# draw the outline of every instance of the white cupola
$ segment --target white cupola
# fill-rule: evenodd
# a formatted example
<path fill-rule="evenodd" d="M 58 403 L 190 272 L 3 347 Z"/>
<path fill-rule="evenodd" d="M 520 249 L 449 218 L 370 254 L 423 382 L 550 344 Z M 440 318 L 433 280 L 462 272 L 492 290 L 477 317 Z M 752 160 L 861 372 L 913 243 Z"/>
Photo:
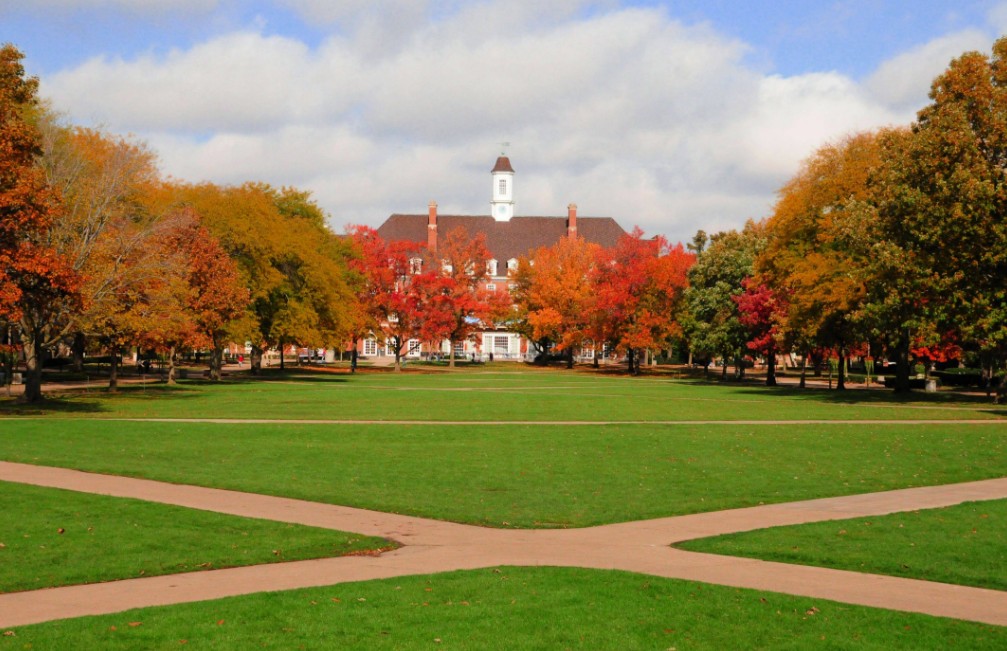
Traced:
<path fill-rule="evenodd" d="M 491 214 L 496 221 L 509 221 L 514 214 L 514 172 L 509 160 L 505 155 L 501 155 L 497 160 L 492 172 Z"/>

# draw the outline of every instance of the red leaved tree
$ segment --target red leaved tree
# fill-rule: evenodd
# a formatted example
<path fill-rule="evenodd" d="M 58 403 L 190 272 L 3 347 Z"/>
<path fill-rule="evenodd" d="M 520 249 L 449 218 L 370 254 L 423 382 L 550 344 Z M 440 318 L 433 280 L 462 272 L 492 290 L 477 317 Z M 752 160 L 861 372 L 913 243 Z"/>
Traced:
<path fill-rule="evenodd" d="M 787 312 L 787 304 L 766 284 L 756 282 L 750 277 L 741 282 L 745 292 L 731 297 L 738 307 L 740 323 L 748 329 L 750 338 L 746 346 L 758 355 L 765 356 L 767 367 L 766 386 L 776 386 L 776 363 L 777 341 L 779 337 L 778 323 L 784 318 Z"/>
<path fill-rule="evenodd" d="M 683 292 L 688 285 L 687 272 L 695 260 L 695 255 L 685 250 L 681 244 L 670 247 L 662 237 L 645 240 L 640 229 L 635 227 L 632 233 L 621 237 L 614 248 L 600 251 L 592 279 L 596 299 L 591 327 L 597 341 L 607 341 L 617 351 L 627 353 L 630 372 L 639 372 L 638 352 L 644 350 L 664 347 L 672 337 L 681 334 L 681 328 L 674 316 Z"/>

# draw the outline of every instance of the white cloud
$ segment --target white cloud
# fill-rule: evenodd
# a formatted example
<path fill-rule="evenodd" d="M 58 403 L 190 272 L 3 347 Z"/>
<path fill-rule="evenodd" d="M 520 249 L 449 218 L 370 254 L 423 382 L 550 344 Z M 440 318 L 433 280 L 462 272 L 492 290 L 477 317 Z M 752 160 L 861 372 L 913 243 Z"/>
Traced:
<path fill-rule="evenodd" d="M 946 69 L 951 60 L 969 50 L 987 51 L 993 41 L 983 30 L 971 29 L 942 36 L 899 55 L 885 62 L 868 78 L 865 85 L 877 98 L 893 108 L 900 110 L 920 108 L 926 103 L 932 80 Z M 1002 12 L 1007 21 L 1007 4 Z"/>
<path fill-rule="evenodd" d="M 443 212 L 488 213 L 490 169 L 500 140 L 511 140 L 519 214 L 564 214 L 567 203 L 577 202 L 583 215 L 609 215 L 630 226 L 684 240 L 700 227 L 710 231 L 767 215 L 776 190 L 817 146 L 846 132 L 887 124 L 902 115 L 880 103 L 851 80 L 835 73 L 769 78 L 745 64 L 747 47 L 704 26 L 689 27 L 670 19 L 662 9 L 606 10 L 604 3 L 575 0 L 559 3 L 543 21 L 540 2 L 420 2 L 423 20 L 400 20 L 403 37 L 381 48 L 371 3 L 328 3 L 288 0 L 307 13 L 345 24 L 316 48 L 294 39 L 247 31 L 218 37 L 185 50 L 127 60 L 99 58 L 44 79 L 42 90 L 77 121 L 92 121 L 148 138 L 162 156 L 165 171 L 179 178 L 235 183 L 253 179 L 311 189 L 340 231 L 344 223 L 379 224 L 390 212 L 424 212 L 428 201 L 437 200 Z M 378 7 L 407 17 L 412 9 L 393 0 Z"/>

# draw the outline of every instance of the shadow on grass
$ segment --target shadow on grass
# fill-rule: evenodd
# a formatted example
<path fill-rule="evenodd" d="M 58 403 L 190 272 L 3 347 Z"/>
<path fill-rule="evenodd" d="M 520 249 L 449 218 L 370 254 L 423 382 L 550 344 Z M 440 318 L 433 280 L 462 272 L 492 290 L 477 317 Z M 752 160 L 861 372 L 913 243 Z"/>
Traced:
<path fill-rule="evenodd" d="M 9 416 L 43 416 L 62 413 L 71 414 L 93 414 L 107 411 L 103 405 L 96 400 L 80 400 L 75 396 L 64 395 L 54 398 L 47 398 L 39 403 L 31 404 L 19 403 L 16 398 L 0 398 L 0 417 Z"/>

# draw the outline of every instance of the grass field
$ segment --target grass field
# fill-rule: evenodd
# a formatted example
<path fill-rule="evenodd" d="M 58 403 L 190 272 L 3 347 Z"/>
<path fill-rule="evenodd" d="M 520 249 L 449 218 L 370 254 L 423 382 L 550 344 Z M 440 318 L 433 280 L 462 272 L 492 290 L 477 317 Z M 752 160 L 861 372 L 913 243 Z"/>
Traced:
<path fill-rule="evenodd" d="M 1007 428 L 1003 425 L 616 425 L 610 426 L 330 425 L 171 423 L 33 419 L 4 421 L 0 444 L 1 459 L 248 491 L 494 526 L 544 527 L 581 526 L 768 503 L 989 478 L 1007 474 Z"/>
<path fill-rule="evenodd" d="M 514 421 L 519 420 L 648 422 L 669 420 L 918 419 L 948 419 L 1007 418 L 1007 408 L 990 405 L 988 401 L 957 399 L 949 394 L 897 396 L 887 391 L 861 391 L 831 392 L 822 390 L 772 389 L 751 384 L 729 385 L 652 377 L 635 378 L 548 370 L 509 370 L 474 370 L 420 374 L 362 373 L 355 375 L 327 373 L 269 373 L 256 380 L 242 375 L 221 385 L 191 381 L 172 387 L 157 385 L 127 387 L 113 398 L 98 390 L 57 399 L 41 409 L 19 407 L 11 401 L 0 401 L 0 413 L 76 417 L 153 417 L 311 419 Z"/>
<path fill-rule="evenodd" d="M 0 482 L 0 593 L 85 583 L 342 555 L 392 547 L 388 541 L 351 533 L 224 515 L 140 501 Z"/>
<path fill-rule="evenodd" d="M 19 628 L 0 638 L 0 649 L 173 649 L 180 648 L 249 649 L 458 649 L 462 650 L 569 649 L 601 650 L 670 649 L 904 649 L 909 650 L 958 648 L 999 650 L 1007 647 L 1007 628 L 853 606 L 812 599 L 720 587 L 611 571 L 547 568 L 499 568 L 339 585 L 325 588 L 262 594 L 203 603 L 132 611 L 108 616 L 54 622 Z"/>
<path fill-rule="evenodd" d="M 905 512 L 886 516 L 834 521 L 773 528 L 686 542 L 675 546 L 689 550 L 913 578 L 1001 590 L 1007 590 L 1007 499 L 963 504 L 947 508 Z"/>
<path fill-rule="evenodd" d="M 189 382 L 174 388 L 133 388 L 114 396 L 89 391 L 28 409 L 0 400 L 0 459 L 236 489 L 500 527 L 582 526 L 769 503 L 1007 476 L 1007 411 L 984 401 L 921 395 L 896 400 L 889 392 L 824 392 L 535 370 L 498 372 L 475 369 L 455 374 L 271 375 L 265 381 Z M 487 572 L 474 572 L 359 584 L 312 591 L 257 595 L 203 605 L 182 606 L 21 628 L 0 640 L 14 648 L 65 648 L 69 640 L 94 648 L 175 648 L 181 640 L 218 648 L 246 648 L 255 640 L 274 648 L 620 648 L 945 648 L 952 642 L 964 648 L 1004 648 L 1007 629 L 611 572 L 538 568 Z M 333 419 L 434 421 L 425 424 L 245 423 L 170 422 L 179 418 Z M 923 534 L 943 536 L 948 522 L 926 522 Z M 871 421 L 940 421 L 959 419 L 990 421 L 978 424 Z M 885 546 L 869 543 L 867 556 L 891 553 Z M 117 418 L 166 418 L 169 422 L 113 421 Z M 433 585 L 451 588 L 435 599 L 426 592 Z M 850 420 L 853 424 L 776 422 Z"/>

